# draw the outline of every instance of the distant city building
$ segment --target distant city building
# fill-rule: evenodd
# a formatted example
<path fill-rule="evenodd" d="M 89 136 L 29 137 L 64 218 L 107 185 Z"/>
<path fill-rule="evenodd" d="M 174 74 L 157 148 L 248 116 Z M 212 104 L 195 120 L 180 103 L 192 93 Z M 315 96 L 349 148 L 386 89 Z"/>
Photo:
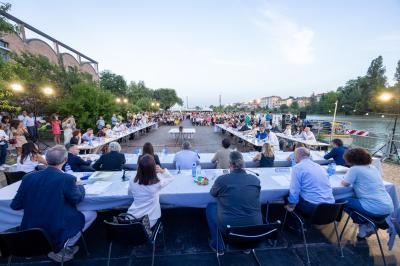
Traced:
<path fill-rule="evenodd" d="M 324 93 L 319 93 L 321 94 L 316 94 L 315 97 L 316 102 L 319 102 L 320 101 L 322 96 L 326 94 Z"/>
<path fill-rule="evenodd" d="M 310 103 L 310 98 L 308 97 L 299 97 L 295 99 L 298 104 L 299 108 L 303 108 L 309 105 Z"/>
<path fill-rule="evenodd" d="M 265 97 L 261 98 L 260 105 L 262 108 L 266 108 L 271 109 L 275 108 L 279 106 L 279 102 L 281 99 L 281 97 L 277 96 L 268 96 L 270 97 Z"/>
<path fill-rule="evenodd" d="M 285 105 L 289 107 L 291 106 L 294 100 L 293 98 L 285 98 L 287 99 L 283 99 L 279 100 L 279 106 L 276 107 L 279 107 L 283 105 Z"/>
<path fill-rule="evenodd" d="M 87 73 L 91 75 L 93 79 L 97 81 L 99 79 L 98 66 L 98 62 L 59 41 L 28 24 L 6 13 L 2 13 L 2 15 L 19 25 L 20 30 L 19 34 L 0 34 L 0 56 L 8 61 L 10 52 L 14 52 L 18 54 L 25 52 L 37 55 L 41 55 L 47 57 L 50 62 L 61 66 L 68 70 L 76 67 L 79 71 Z M 41 39 L 35 38 L 26 39 L 26 30 L 29 30 L 40 36 Z M 59 52 L 61 48 L 66 52 Z M 52 48 L 48 43 L 53 44 Z"/>

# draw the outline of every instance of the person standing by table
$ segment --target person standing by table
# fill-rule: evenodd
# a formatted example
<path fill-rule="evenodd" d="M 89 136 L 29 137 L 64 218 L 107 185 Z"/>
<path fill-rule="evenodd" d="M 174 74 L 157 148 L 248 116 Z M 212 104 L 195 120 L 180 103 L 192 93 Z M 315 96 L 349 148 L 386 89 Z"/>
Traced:
<path fill-rule="evenodd" d="M 64 145 L 68 144 L 70 141 L 73 135 L 73 131 L 75 127 L 74 120 L 72 116 L 69 116 L 63 120 L 62 125 L 63 130 L 64 134 Z"/>
<path fill-rule="evenodd" d="M 351 210 L 354 210 L 369 217 L 384 217 L 390 215 L 394 210 L 393 202 L 384 185 L 380 172 L 372 164 L 372 158 L 369 152 L 362 148 L 353 148 L 345 152 L 344 157 L 346 164 L 350 165 L 351 167 L 346 174 L 341 185 L 348 186 L 352 185 L 355 193 L 355 197 L 345 199 L 346 203 L 344 210 L 349 213 L 354 223 L 359 224 L 359 231 L 357 236 L 360 238 L 364 238 L 369 236 L 374 232 L 374 228 L 368 223 L 357 215 L 351 214 Z"/>
<path fill-rule="evenodd" d="M 256 154 L 256 155 L 253 159 L 253 161 L 259 161 L 259 167 L 273 167 L 274 165 L 274 158 L 275 160 L 274 153 L 272 147 L 269 143 L 264 143 L 263 147 L 262 148 L 262 152 Z"/>
<path fill-rule="evenodd" d="M 99 118 L 96 123 L 97 128 L 99 131 L 103 129 L 105 126 L 105 121 L 102 116 L 99 116 Z"/>
<path fill-rule="evenodd" d="M 11 130 L 12 134 L 15 139 L 16 143 L 15 144 L 16 151 L 18 156 L 22 154 L 22 145 L 26 143 L 27 143 L 27 141 L 25 135 L 25 134 L 29 134 L 28 133 L 22 122 L 18 120 L 13 120 L 11 124 Z"/>
<path fill-rule="evenodd" d="M 292 136 L 291 131 L 291 126 L 290 124 L 286 124 L 285 130 L 283 132 L 284 135 L 287 136 L 291 137 Z"/>
<path fill-rule="evenodd" d="M 346 163 L 345 163 L 344 157 L 343 157 L 348 148 L 343 146 L 343 141 L 340 139 L 333 139 L 331 143 L 332 147 L 331 151 L 328 153 L 324 155 L 324 159 L 328 160 L 332 158 L 333 158 L 336 164 L 339 165 L 345 166 Z"/>
<path fill-rule="evenodd" d="M 118 118 L 117 118 L 116 114 L 113 114 L 111 119 L 111 123 L 112 127 L 115 127 L 118 122 Z"/>
<path fill-rule="evenodd" d="M 0 170 L 4 170 L 4 165 L 6 161 L 7 156 L 7 152 L 9 137 L 5 130 L 5 126 L 4 124 L 0 124 Z"/>
<path fill-rule="evenodd" d="M 268 128 L 267 130 L 266 128 L 267 138 L 267 142 L 273 147 L 274 151 L 278 151 L 280 150 L 279 146 L 279 142 L 278 138 L 274 132 L 272 132 L 272 130 Z"/>
<path fill-rule="evenodd" d="M 37 131 L 35 123 L 35 119 L 33 113 L 28 113 L 30 114 L 26 116 L 24 120 L 25 126 L 29 134 L 32 141 L 35 142 L 36 142 L 37 136 Z"/>
<path fill-rule="evenodd" d="M 303 147 L 295 149 L 295 159 L 297 164 L 292 169 L 290 188 L 289 192 L 288 203 L 285 207 L 287 211 L 291 212 L 296 209 L 296 210 L 305 215 L 311 215 L 317 205 L 321 203 L 334 203 L 335 201 L 330 183 L 329 178 L 325 170 L 318 164 L 312 161 L 310 157 L 310 151 L 306 148 Z"/>
<path fill-rule="evenodd" d="M 53 114 L 52 120 L 51 123 L 52 129 L 52 133 L 54 137 L 54 141 L 55 145 L 59 145 L 61 142 L 60 138 L 61 132 L 61 125 L 57 114 Z"/>
<path fill-rule="evenodd" d="M 225 137 L 222 141 L 222 148 L 217 151 L 211 161 L 212 163 L 216 164 L 216 168 L 219 169 L 229 169 L 230 164 L 229 163 L 229 156 L 231 152 L 231 151 L 230 147 L 231 143 L 230 139 L 226 138 Z"/>
<path fill-rule="evenodd" d="M 127 212 L 137 218 L 141 218 L 145 215 L 148 215 L 151 227 L 153 227 L 161 216 L 161 209 L 159 199 L 160 190 L 174 180 L 173 178 L 167 169 L 162 168 L 155 163 L 154 157 L 149 154 L 145 154 L 139 158 L 137 172 L 135 178 L 130 180 L 129 184 L 128 193 L 133 196 L 134 200 Z"/>
<path fill-rule="evenodd" d="M 261 188 L 260 181 L 255 175 L 247 174 L 244 168 L 244 162 L 242 154 L 236 151 L 230 152 L 230 173 L 218 177 L 210 190 L 210 194 L 216 199 L 217 203 L 212 202 L 207 205 L 206 212 L 206 216 L 211 237 L 209 244 L 210 248 L 215 252 L 223 252 L 224 246 L 219 234 L 218 230 L 224 235 L 227 225 L 236 226 L 245 226 L 263 224 L 261 211 L 260 196 L 260 192 Z"/>
<path fill-rule="evenodd" d="M 51 242 L 59 252 L 57 253 L 51 252 L 48 256 L 56 262 L 61 262 L 63 245 L 68 238 L 70 240 L 65 251 L 64 261 L 72 260 L 74 256 L 78 251 L 80 247 L 74 246 L 79 239 L 82 231 L 85 231 L 93 222 L 97 215 L 95 211 L 78 211 L 76 205 L 83 201 L 85 194 L 85 189 L 76 179 L 76 177 L 63 172 L 61 169 L 63 165 L 67 160 L 67 151 L 62 145 L 56 145 L 48 150 L 46 157 L 47 162 L 49 166 L 45 169 L 41 171 L 30 173 L 24 177 L 15 196 L 10 205 L 11 209 L 16 210 L 23 210 L 23 217 L 19 230 L 35 228 L 42 228 L 47 234 Z"/>

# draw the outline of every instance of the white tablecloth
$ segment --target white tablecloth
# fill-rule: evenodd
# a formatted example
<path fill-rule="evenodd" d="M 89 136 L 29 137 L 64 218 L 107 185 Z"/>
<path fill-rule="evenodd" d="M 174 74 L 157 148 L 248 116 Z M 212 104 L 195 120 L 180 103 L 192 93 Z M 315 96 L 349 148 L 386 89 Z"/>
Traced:
<path fill-rule="evenodd" d="M 286 167 L 291 165 L 291 162 L 287 160 L 287 159 L 292 152 L 278 151 L 274 153 L 275 157 L 274 167 Z M 210 162 L 215 153 L 200 153 L 200 163 L 202 168 L 209 169 L 213 169 L 217 166 Z M 168 154 L 158 153 L 159 158 L 163 168 L 175 169 L 173 162 L 174 154 Z M 250 152 L 246 153 L 242 153 L 245 161 L 246 167 L 251 168 L 258 167 L 260 162 L 253 162 L 252 158 L 253 159 L 257 152 Z M 330 160 L 326 160 L 322 157 L 326 154 L 320 151 L 311 151 L 312 159 L 317 163 L 322 165 L 324 164 L 328 164 Z M 136 169 L 137 165 L 138 155 L 136 154 L 125 154 L 126 163 L 131 169 Z M 86 154 L 81 156 L 81 157 L 89 159 L 93 161 L 98 159 L 101 156 L 98 154 Z"/>
<path fill-rule="evenodd" d="M 132 203 L 133 197 L 128 195 L 128 181 L 122 181 L 122 172 L 96 172 L 94 177 L 89 178 L 90 182 L 97 180 L 92 184 L 86 184 L 87 194 L 83 202 L 78 205 L 78 209 L 83 210 L 99 210 L 122 206 L 127 206 Z M 160 196 L 160 203 L 171 205 L 178 207 L 189 207 L 204 208 L 210 202 L 214 201 L 209 192 L 210 189 L 215 179 L 222 174 L 222 170 L 216 169 L 202 170 L 202 174 L 206 176 L 210 179 L 210 183 L 206 186 L 200 186 L 195 184 L 191 176 L 191 171 L 182 171 L 179 175 L 175 171 L 171 171 L 175 178 L 170 184 L 161 191 Z M 284 199 L 282 198 L 288 194 L 290 178 L 290 168 L 256 168 L 251 170 L 259 173 L 259 178 L 261 182 L 261 192 L 260 199 L 263 204 L 271 201 Z M 23 213 L 22 211 L 14 211 L 9 206 L 21 182 L 17 182 L 0 190 L 0 232 L 19 225 L 21 221 Z M 340 199 L 349 197 L 353 195 L 353 191 L 351 187 L 343 187 L 340 183 L 343 173 L 338 173 L 330 178 L 335 198 Z M 398 206 L 398 200 L 395 187 L 392 183 L 385 182 L 385 186 L 391 197 L 396 209 Z M 136 172 L 126 172 L 127 177 L 132 178 Z M 75 173 L 78 178 L 84 175 L 84 173 Z"/>
<path fill-rule="evenodd" d="M 128 136 L 146 128 L 151 127 L 155 127 L 156 123 L 155 122 L 151 122 L 140 126 L 130 128 L 124 131 L 120 132 L 114 132 L 112 136 L 109 137 L 99 138 L 99 140 L 94 140 L 90 146 L 87 142 L 78 146 L 80 150 L 92 150 L 97 149 L 110 142 L 119 140 L 120 139 Z"/>

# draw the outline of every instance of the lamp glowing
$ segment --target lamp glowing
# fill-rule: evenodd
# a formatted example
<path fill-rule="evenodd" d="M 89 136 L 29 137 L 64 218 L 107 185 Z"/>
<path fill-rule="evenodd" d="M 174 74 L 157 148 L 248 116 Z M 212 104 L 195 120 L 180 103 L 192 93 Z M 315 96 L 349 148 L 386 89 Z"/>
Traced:
<path fill-rule="evenodd" d="M 379 97 L 380 100 L 384 102 L 391 100 L 393 96 L 392 94 L 388 93 L 384 92 L 386 93 L 382 93 Z"/>
<path fill-rule="evenodd" d="M 48 96 L 52 95 L 53 93 L 54 95 L 54 90 L 53 89 L 49 87 L 45 87 L 44 89 L 43 87 L 43 93 Z"/>
<path fill-rule="evenodd" d="M 116 98 L 115 100 L 118 104 L 119 102 L 120 104 L 121 100 L 120 98 Z"/>
<path fill-rule="evenodd" d="M 128 99 L 124 98 L 123 101 L 124 103 L 128 103 Z"/>
<path fill-rule="evenodd" d="M 14 83 L 10 85 L 11 89 L 16 92 L 20 92 L 24 90 L 22 89 L 24 89 L 22 85 L 18 83 Z"/>

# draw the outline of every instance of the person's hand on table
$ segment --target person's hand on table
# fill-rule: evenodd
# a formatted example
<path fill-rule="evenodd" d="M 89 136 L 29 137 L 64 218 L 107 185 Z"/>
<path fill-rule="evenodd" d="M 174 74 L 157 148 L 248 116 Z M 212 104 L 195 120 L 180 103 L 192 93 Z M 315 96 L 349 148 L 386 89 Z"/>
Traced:
<path fill-rule="evenodd" d="M 76 185 L 78 186 L 83 185 L 83 184 L 78 178 L 76 181 Z"/>
<path fill-rule="evenodd" d="M 287 211 L 289 212 L 293 212 L 295 208 L 296 205 L 295 205 L 288 204 L 284 206 Z"/>

